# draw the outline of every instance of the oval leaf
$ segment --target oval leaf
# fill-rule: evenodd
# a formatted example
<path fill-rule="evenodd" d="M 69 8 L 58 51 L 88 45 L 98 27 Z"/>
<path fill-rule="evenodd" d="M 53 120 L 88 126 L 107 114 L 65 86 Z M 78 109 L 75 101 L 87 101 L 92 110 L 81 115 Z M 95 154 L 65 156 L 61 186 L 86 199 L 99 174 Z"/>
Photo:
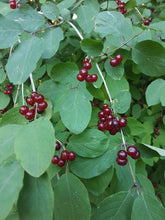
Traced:
<path fill-rule="evenodd" d="M 82 40 L 80 44 L 83 51 L 89 56 L 96 56 L 98 55 L 102 52 L 103 46 L 101 42 L 102 41 L 99 41 L 91 39 L 85 39 L 83 40 Z"/>
<path fill-rule="evenodd" d="M 10 97 L 9 96 L 4 94 L 5 93 L 0 92 L 0 109 L 4 109 L 9 103 L 10 101 Z"/>

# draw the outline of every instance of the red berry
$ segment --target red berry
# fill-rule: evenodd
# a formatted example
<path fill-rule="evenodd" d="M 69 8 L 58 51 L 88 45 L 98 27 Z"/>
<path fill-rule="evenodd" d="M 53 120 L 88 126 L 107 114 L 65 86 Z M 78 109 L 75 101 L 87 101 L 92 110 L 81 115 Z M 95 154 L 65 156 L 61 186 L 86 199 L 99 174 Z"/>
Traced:
<path fill-rule="evenodd" d="M 59 167 L 63 167 L 65 165 L 65 161 L 61 159 L 60 158 L 57 164 Z"/>
<path fill-rule="evenodd" d="M 116 129 L 112 129 L 110 131 L 109 129 L 109 133 L 112 135 L 115 135 L 117 133 Z"/>
<path fill-rule="evenodd" d="M 80 74 L 78 74 L 77 77 L 78 81 L 84 81 L 84 77 Z"/>
<path fill-rule="evenodd" d="M 107 115 L 106 119 L 108 120 L 106 121 L 112 121 L 114 118 L 112 114 L 108 114 L 110 115 Z"/>
<path fill-rule="evenodd" d="M 98 128 L 100 131 L 104 131 L 105 130 L 105 126 L 103 122 L 99 122 L 101 123 L 98 123 Z"/>
<path fill-rule="evenodd" d="M 146 26 L 149 26 L 149 22 L 150 24 L 149 20 L 145 20 L 143 24 Z"/>
<path fill-rule="evenodd" d="M 97 76 L 96 74 L 93 74 L 89 77 L 91 77 L 91 82 L 96 82 L 98 77 Z"/>
<path fill-rule="evenodd" d="M 56 154 L 54 157 L 53 155 L 52 162 L 54 164 L 58 164 L 59 160 L 60 160 L 58 156 Z"/>
<path fill-rule="evenodd" d="M 137 152 L 137 148 L 134 146 L 129 146 L 127 149 L 127 154 L 132 157 L 133 156 L 135 156 Z"/>
<path fill-rule="evenodd" d="M 111 109 L 109 108 L 105 108 L 104 111 L 105 114 L 107 115 L 111 114 Z"/>
<path fill-rule="evenodd" d="M 125 8 L 120 12 L 123 14 L 127 13 L 127 9 Z"/>
<path fill-rule="evenodd" d="M 157 131 L 156 130 L 155 135 L 159 136 L 161 134 Z"/>
<path fill-rule="evenodd" d="M 101 117 L 100 120 L 100 122 L 106 122 L 106 118 L 105 117 Z"/>
<path fill-rule="evenodd" d="M 44 96 L 41 94 L 36 94 L 34 98 L 34 100 L 36 103 L 40 103 L 44 101 Z"/>
<path fill-rule="evenodd" d="M 41 109 L 37 108 L 37 112 L 38 114 L 42 114 L 44 110 L 39 110 Z"/>
<path fill-rule="evenodd" d="M 118 165 L 123 166 L 127 164 L 127 159 L 122 159 L 124 160 L 117 158 L 116 161 Z"/>
<path fill-rule="evenodd" d="M 85 80 L 87 81 L 85 82 L 91 82 L 91 76 L 92 75 L 88 74 Z"/>
<path fill-rule="evenodd" d="M 155 9 L 154 8 L 150 8 L 153 13 Z"/>
<path fill-rule="evenodd" d="M 69 153 L 67 150 L 63 150 L 61 153 L 61 159 L 65 161 L 66 160 L 68 159 Z"/>
<path fill-rule="evenodd" d="M 91 69 L 92 66 L 91 63 L 85 63 L 83 67 L 84 68 L 88 70 Z"/>
<path fill-rule="evenodd" d="M 125 2 L 120 1 L 120 5 L 125 5 Z"/>
<path fill-rule="evenodd" d="M 13 90 L 14 89 L 12 85 L 11 84 L 7 84 L 8 90 Z"/>
<path fill-rule="evenodd" d="M 75 160 L 76 155 L 75 154 L 73 151 L 70 151 L 68 156 L 68 160 L 71 161 Z"/>
<path fill-rule="evenodd" d="M 16 9 L 16 1 L 12 1 L 11 3 L 10 1 L 10 8 L 15 9 Z"/>
<path fill-rule="evenodd" d="M 17 4 L 17 8 L 18 8 L 23 4 L 19 3 Z"/>
<path fill-rule="evenodd" d="M 98 114 L 98 115 L 100 118 L 105 117 L 105 115 L 104 111 L 100 111 Z"/>
<path fill-rule="evenodd" d="M 120 4 L 120 0 L 117 0 L 115 1 L 118 6 Z"/>
<path fill-rule="evenodd" d="M 30 97 L 29 96 L 26 100 L 27 104 L 28 104 L 32 106 L 35 104 L 34 99 Z"/>
<path fill-rule="evenodd" d="M 86 57 L 83 61 L 84 65 L 86 63 L 89 63 L 89 59 L 87 58 Z"/>
<path fill-rule="evenodd" d="M 11 95 L 11 90 L 4 90 L 4 94 L 9 95 Z"/>
<path fill-rule="evenodd" d="M 29 111 L 29 107 L 27 106 L 21 106 L 19 110 L 20 114 L 24 115 Z"/>
<path fill-rule="evenodd" d="M 118 64 L 117 60 L 115 59 L 111 59 L 110 64 L 112 67 L 116 67 Z"/>
<path fill-rule="evenodd" d="M 113 128 L 113 120 L 108 120 L 107 123 L 107 130 L 112 130 Z"/>
<path fill-rule="evenodd" d="M 120 150 L 118 153 L 118 158 L 123 160 L 127 158 L 127 152 L 123 150 Z"/>
<path fill-rule="evenodd" d="M 123 117 L 119 119 L 119 123 L 120 127 L 126 127 L 127 126 L 127 122 L 126 118 Z"/>
<path fill-rule="evenodd" d="M 47 102 L 45 101 L 42 102 L 38 104 L 38 109 L 43 111 L 44 110 L 47 108 Z"/>
<path fill-rule="evenodd" d="M 84 68 L 80 70 L 79 73 L 80 74 L 82 75 L 84 79 L 86 79 L 88 75 L 88 73 L 87 69 Z"/>
<path fill-rule="evenodd" d="M 151 16 L 149 19 L 148 17 L 148 21 L 151 22 L 152 20 Z"/>
<path fill-rule="evenodd" d="M 30 110 L 25 114 L 25 118 L 28 120 L 32 120 L 35 116 L 35 114 L 33 110 Z"/>
<path fill-rule="evenodd" d="M 116 132 L 120 131 L 120 126 L 118 120 L 114 119 L 113 118 L 112 124 L 113 122 L 113 127 L 116 131 Z"/>
<path fill-rule="evenodd" d="M 119 64 L 122 60 L 122 55 L 118 54 L 115 56 L 115 58 Z"/>
<path fill-rule="evenodd" d="M 58 150 L 56 151 L 60 150 L 61 146 L 59 142 L 56 142 L 55 149 L 56 150 Z"/>
<path fill-rule="evenodd" d="M 138 159 L 140 156 L 140 152 L 138 150 L 136 154 L 131 156 L 133 159 Z"/>
<path fill-rule="evenodd" d="M 159 122 L 163 122 L 163 116 L 160 116 L 158 119 Z"/>
<path fill-rule="evenodd" d="M 104 109 L 108 108 L 108 104 L 103 104 L 102 108 Z"/>
<path fill-rule="evenodd" d="M 158 187 L 157 183 L 153 183 L 153 187 L 158 189 Z"/>
<path fill-rule="evenodd" d="M 7 108 L 5 108 L 0 111 L 2 115 L 3 114 L 7 111 Z"/>
<path fill-rule="evenodd" d="M 118 8 L 121 10 L 123 10 L 125 6 L 124 4 L 120 4 Z"/>
<path fill-rule="evenodd" d="M 31 93 L 31 97 L 34 101 L 35 96 L 39 93 L 35 92 L 33 92 Z"/>

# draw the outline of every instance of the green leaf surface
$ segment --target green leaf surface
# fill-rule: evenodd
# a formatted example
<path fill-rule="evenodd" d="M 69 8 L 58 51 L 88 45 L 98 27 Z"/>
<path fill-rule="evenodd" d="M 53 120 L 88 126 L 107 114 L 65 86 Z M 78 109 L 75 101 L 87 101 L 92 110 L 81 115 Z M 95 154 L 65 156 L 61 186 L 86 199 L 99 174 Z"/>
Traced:
<path fill-rule="evenodd" d="M 145 129 L 144 131 L 144 127 L 143 124 L 139 122 L 139 121 L 134 118 L 129 117 L 128 119 L 127 117 L 127 124 L 130 129 L 131 135 L 138 135 L 144 133 Z"/>
<path fill-rule="evenodd" d="M 57 51 L 58 50 L 60 41 L 63 40 L 63 32 L 61 28 L 59 27 L 57 28 L 48 30 L 43 36 L 42 39 L 42 43 L 43 49 L 42 58 L 47 59 L 52 57 Z"/>
<path fill-rule="evenodd" d="M 6 219 L 12 207 L 16 202 L 18 198 L 18 196 L 23 184 L 23 178 L 24 174 L 23 170 L 19 164 L 18 162 L 12 161 L 1 165 L 0 168 L 0 210 L 0 219 Z"/>
<path fill-rule="evenodd" d="M 31 39 L 26 40 L 19 45 L 14 52 L 13 52 L 8 60 L 6 67 L 7 74 L 9 78 L 9 80 L 15 84 L 20 84 L 26 81 L 30 74 L 36 67 L 37 63 L 41 56 L 42 52 L 41 40 L 40 39 L 36 37 L 29 38 Z"/>
<path fill-rule="evenodd" d="M 160 44 L 154 41 L 148 40 L 138 43 L 132 50 L 132 58 L 135 63 L 136 63 L 139 70 L 146 75 L 151 76 L 157 76 L 157 77 L 165 74 L 164 72 L 165 68 L 165 48 Z"/>
<path fill-rule="evenodd" d="M 150 181 L 148 177 L 143 175 L 144 174 L 139 173 L 137 175 L 136 173 L 137 184 L 139 185 L 143 192 L 150 194 L 153 194 L 154 197 L 155 194 L 155 190 L 154 190 L 152 182 Z"/>
<path fill-rule="evenodd" d="M 48 19 L 52 20 L 56 20 L 59 15 L 59 11 L 56 5 L 54 4 L 56 3 L 51 2 L 47 2 L 41 6 L 41 9 L 44 14 Z"/>
<path fill-rule="evenodd" d="M 12 11 L 12 10 L 6 2 L 8 1 L 5 2 L 0 2 L 0 14 L 4 16 L 8 14 L 8 13 Z"/>
<path fill-rule="evenodd" d="M 114 220 L 120 219 L 122 220 L 126 220 L 131 219 L 131 216 L 132 204 L 134 200 L 136 195 L 135 192 L 130 190 L 131 191 L 125 192 L 125 191 L 114 194 L 108 197 L 101 202 L 96 210 L 96 211 L 92 217 L 92 220 Z"/>
<path fill-rule="evenodd" d="M 157 199 L 156 197 L 155 197 L 151 194 L 146 194 L 144 193 L 142 194 L 136 198 L 133 204 L 132 210 L 131 219 L 136 220 L 140 219 L 155 220 L 163 220 L 165 217 L 165 210 L 161 204 Z"/>
<path fill-rule="evenodd" d="M 19 197 L 18 204 L 18 208 L 20 219 L 29 220 L 29 219 L 34 220 L 38 219 L 43 220 L 47 219 L 48 220 L 52 220 L 53 216 L 54 198 L 52 186 L 47 174 L 45 174 L 38 178 L 35 178 L 27 174 L 26 173 L 24 180 L 24 185 Z"/>
<path fill-rule="evenodd" d="M 54 194 L 55 196 L 55 208 L 54 212 L 55 216 L 55 219 L 59 219 L 78 220 L 76 219 L 83 220 L 89 220 L 90 218 L 91 212 L 90 201 L 89 203 L 88 193 L 86 189 L 82 183 L 77 177 L 70 173 L 65 173 L 67 174 L 62 175 L 59 180 L 55 186 Z"/>
<path fill-rule="evenodd" d="M 116 159 L 116 151 L 115 149 L 113 150 L 109 150 L 101 156 L 96 158 L 88 159 L 90 158 L 84 158 L 77 156 L 76 157 L 75 161 L 71 162 L 69 166 L 72 172 L 76 175 L 82 178 L 87 179 L 95 177 L 100 175 L 106 171 L 106 170 L 112 166 Z"/>
<path fill-rule="evenodd" d="M 130 107 L 131 101 L 131 97 L 130 92 L 126 91 L 120 91 L 115 97 L 113 100 L 112 108 L 118 113 L 121 114 L 125 113 Z"/>
<path fill-rule="evenodd" d="M 107 149 L 110 143 L 110 141 L 104 133 L 96 129 L 87 129 L 82 133 L 78 135 L 74 135 L 69 139 L 69 143 L 70 149 L 80 156 L 84 157 L 88 157 L 93 158 L 102 155 Z"/>
<path fill-rule="evenodd" d="M 144 145 L 150 149 L 154 150 L 155 151 L 161 156 L 165 156 L 165 150 L 160 148 L 156 147 L 146 144 L 143 143 L 143 145 Z"/>
<path fill-rule="evenodd" d="M 110 65 L 110 61 L 108 60 L 107 59 L 104 65 L 106 72 L 111 78 L 115 80 L 120 80 L 123 76 L 124 72 L 124 68 L 121 64 L 117 65 L 119 66 L 113 67 Z"/>
<path fill-rule="evenodd" d="M 19 160 L 22 166 L 31 176 L 38 177 L 45 172 L 48 167 L 49 167 L 54 151 L 54 145 L 55 141 L 54 134 L 54 130 L 51 123 L 45 118 L 41 118 L 31 122 L 25 126 L 24 127 L 16 138 L 14 148 L 15 146 L 15 151 L 17 159 Z"/>
<path fill-rule="evenodd" d="M 3 49 L 8 48 L 15 44 L 18 40 L 18 35 L 20 35 L 21 34 L 23 30 L 20 25 L 13 21 L 12 21 L 5 17 L 1 15 L 0 16 L 0 49 Z"/>
<path fill-rule="evenodd" d="M 0 92 L 0 109 L 4 109 L 9 103 L 10 102 L 10 98 L 9 95 L 5 95 L 4 93 Z"/>
<path fill-rule="evenodd" d="M 0 64 L 0 83 L 1 83 L 6 79 L 6 75 L 4 71 L 1 66 Z"/>
<path fill-rule="evenodd" d="M 102 52 L 103 46 L 101 42 L 102 41 L 99 41 L 91 39 L 83 39 L 80 44 L 83 51 L 89 56 L 97 56 Z"/>

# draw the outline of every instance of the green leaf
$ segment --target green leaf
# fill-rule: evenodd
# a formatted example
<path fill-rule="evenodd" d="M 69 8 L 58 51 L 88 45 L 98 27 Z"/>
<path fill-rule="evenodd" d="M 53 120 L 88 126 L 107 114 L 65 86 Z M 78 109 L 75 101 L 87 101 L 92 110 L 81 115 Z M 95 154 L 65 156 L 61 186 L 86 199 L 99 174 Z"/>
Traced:
<path fill-rule="evenodd" d="M 69 92 L 65 94 L 62 100 L 62 103 L 60 112 L 61 118 L 65 126 L 72 132 L 76 134 L 78 134 L 82 132 L 87 126 L 90 120 L 91 116 L 91 110 L 92 112 L 91 104 L 89 100 L 84 93 L 83 90 L 78 89 L 74 88 L 76 89 L 71 89 L 67 91 Z M 68 110 L 69 108 L 69 112 Z"/>
<path fill-rule="evenodd" d="M 17 159 L 19 160 L 23 168 L 31 175 L 35 177 L 38 177 L 44 173 L 49 166 L 54 152 L 54 145 L 55 141 L 54 134 L 54 130 L 51 123 L 46 118 L 42 118 L 42 117 L 32 122 L 31 122 L 22 129 L 19 134 L 16 138 L 14 148 L 15 146 L 15 151 Z"/>
<path fill-rule="evenodd" d="M 6 80 L 6 75 L 3 69 L 2 68 L 0 64 L 0 83 L 4 82 L 5 78 Z"/>
<path fill-rule="evenodd" d="M 165 86 L 165 80 L 161 79 L 157 79 L 155 80 L 148 85 L 147 89 L 145 94 L 147 103 L 149 107 L 150 106 L 155 105 L 160 103 L 160 98 L 162 90 Z"/>
<path fill-rule="evenodd" d="M 165 33 L 165 21 L 158 21 L 160 22 L 155 22 L 150 24 L 150 28 L 152 29 L 152 28 L 158 31 Z"/>
<path fill-rule="evenodd" d="M 0 135 L 1 139 L 0 146 L 0 164 L 5 160 L 14 154 L 14 144 L 15 138 L 18 133 L 22 127 L 22 126 L 17 125 L 13 125 L 7 124 L 9 125 L 4 126 L 1 128 L 0 129 Z"/>
<path fill-rule="evenodd" d="M 82 133 L 78 135 L 74 135 L 69 139 L 69 143 L 70 149 L 80 156 L 84 157 L 88 157 L 93 158 L 102 155 L 107 149 L 110 143 L 110 141 L 104 133 L 96 129 L 87 129 Z"/>
<path fill-rule="evenodd" d="M 155 195 L 155 191 L 153 187 L 152 183 L 148 178 L 148 177 L 141 174 L 141 173 L 137 173 L 139 174 L 136 174 L 137 184 L 139 185 L 143 192 L 150 194 L 153 194 L 153 196 Z"/>
<path fill-rule="evenodd" d="M 73 0 L 67 1 L 69 0 L 64 0 L 58 4 L 57 5 L 57 6 L 60 11 L 60 13 L 63 9 L 67 9 L 71 7 L 76 1 L 77 0 Z"/>
<path fill-rule="evenodd" d="M 42 58 L 47 59 L 52 57 L 57 51 L 58 50 L 60 41 L 63 40 L 63 32 L 61 28 L 59 27 L 57 28 L 48 30 L 43 36 L 42 39 L 43 51 Z"/>
<path fill-rule="evenodd" d="M 9 6 L 9 4 L 1 2 L 0 3 L 0 14 L 2 14 L 4 16 L 8 14 L 8 13 L 12 11 L 12 10 Z"/>
<path fill-rule="evenodd" d="M 43 220 L 47 219 L 48 220 L 54 219 L 53 218 L 54 197 L 52 186 L 47 174 L 45 174 L 38 178 L 35 178 L 27 174 L 26 173 L 24 180 L 24 185 L 19 197 L 18 204 L 18 208 L 20 219 L 29 220 L 29 219 L 34 220 L 38 219 Z"/>
<path fill-rule="evenodd" d="M 124 71 L 124 67 L 121 65 L 115 66 L 117 67 L 113 67 L 110 65 L 110 61 L 108 60 L 107 59 L 104 65 L 106 72 L 111 78 L 115 80 L 119 80 L 123 77 Z"/>
<path fill-rule="evenodd" d="M 52 20 L 56 20 L 59 15 L 59 11 L 56 5 L 52 2 L 47 2 L 41 6 L 41 9 L 44 14 L 48 19 Z"/>
<path fill-rule="evenodd" d="M 4 94 L 5 93 L 0 92 L 0 109 L 4 109 L 9 103 L 10 101 L 10 97 L 9 96 Z"/>
<path fill-rule="evenodd" d="M 91 213 L 91 209 L 87 191 L 83 184 L 77 177 L 70 173 L 65 173 L 67 174 L 62 175 L 59 180 L 55 186 L 54 192 L 55 196 L 55 208 L 54 212 L 55 216 L 55 219 L 60 219 L 77 220 L 75 219 L 84 220 L 89 220 L 90 218 Z"/>
<path fill-rule="evenodd" d="M 132 210 L 131 219 L 136 220 L 142 219 L 153 220 L 163 220 L 165 216 L 165 210 L 161 204 L 153 195 L 154 194 L 146 194 L 144 193 L 142 194 L 136 198 L 133 204 Z"/>
<path fill-rule="evenodd" d="M 8 48 L 15 44 L 18 40 L 18 36 L 22 33 L 23 30 L 20 25 L 13 21 L 11 21 L 5 17 L 1 15 L 0 16 L 0 49 L 3 49 Z"/>
<path fill-rule="evenodd" d="M 89 179 L 84 179 L 83 182 L 84 182 L 86 187 L 87 187 L 88 191 L 97 196 L 98 196 L 105 191 L 105 190 L 108 186 L 111 181 L 112 178 L 114 173 L 114 168 L 112 167 L 105 172 L 99 176 Z"/>
<path fill-rule="evenodd" d="M 74 174 L 82 178 L 87 179 L 95 177 L 100 175 L 106 171 L 106 170 L 112 166 L 116 159 L 116 155 L 117 155 L 115 148 L 114 150 L 109 150 L 101 156 L 96 158 L 88 159 L 90 158 L 83 158 L 76 155 L 76 159 L 71 163 L 70 163 L 69 167 Z"/>
<path fill-rule="evenodd" d="M 157 77 L 165 74 L 164 72 L 165 66 L 165 48 L 160 44 L 154 41 L 148 40 L 144 41 L 143 41 L 137 44 L 136 45 L 132 50 L 132 57 L 133 61 L 137 64 L 138 69 L 146 75 L 151 76 L 155 76 Z"/>
<path fill-rule="evenodd" d="M 113 100 L 112 108 L 118 113 L 121 114 L 125 113 L 130 107 L 131 101 L 131 97 L 130 92 L 126 91 L 120 91 L 115 97 Z"/>
<path fill-rule="evenodd" d="M 125 191 L 117 193 L 114 194 L 108 197 L 101 202 L 96 210 L 96 211 L 92 217 L 92 220 L 108 220 L 112 219 L 117 220 L 117 219 L 126 220 L 131 219 L 131 216 L 132 204 L 134 200 L 136 195 L 134 191 L 130 190 L 131 191 L 125 192 Z"/>
<path fill-rule="evenodd" d="M 86 39 L 82 40 L 80 44 L 83 51 L 89 56 L 97 56 L 102 52 L 103 46 L 101 42 L 102 41 L 99 41 L 91 39 Z"/>
<path fill-rule="evenodd" d="M 9 80 L 15 84 L 20 84 L 26 81 L 30 74 L 36 67 L 37 63 L 41 56 L 42 52 L 41 40 L 40 39 L 36 37 L 33 37 L 29 39 L 22 42 L 11 55 L 8 60 L 6 67 L 7 75 L 8 73 Z"/>
<path fill-rule="evenodd" d="M 137 135 L 141 134 L 145 132 L 143 124 L 139 122 L 139 121 L 134 118 L 129 117 L 128 119 L 127 117 L 127 124 L 130 129 L 131 135 Z"/>
<path fill-rule="evenodd" d="M 155 151 L 161 156 L 165 156 L 165 150 L 160 148 L 156 147 L 146 144 L 143 143 L 143 145 L 144 145 L 149 148 Z"/>
<path fill-rule="evenodd" d="M 16 203 L 21 189 L 23 184 L 23 178 L 24 174 L 23 170 L 20 165 L 16 162 L 12 161 L 14 162 L 8 162 L 0 166 L 0 196 L 1 194 L 0 201 L 0 211 L 1 209 L 0 215 L 0 219 L 5 219 L 8 215 L 14 204 L 15 203 Z"/>

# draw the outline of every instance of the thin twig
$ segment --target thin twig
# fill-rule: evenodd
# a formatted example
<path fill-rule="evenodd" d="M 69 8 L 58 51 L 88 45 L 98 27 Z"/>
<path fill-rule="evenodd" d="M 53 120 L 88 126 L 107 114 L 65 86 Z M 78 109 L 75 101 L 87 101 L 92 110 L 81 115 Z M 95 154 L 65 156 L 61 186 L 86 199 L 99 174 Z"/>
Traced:
<path fill-rule="evenodd" d="M 14 102 L 14 107 L 16 104 L 17 100 L 20 88 L 20 84 L 18 84 L 17 90 Z"/>
<path fill-rule="evenodd" d="M 29 77 L 30 77 L 30 79 L 32 87 L 33 92 L 36 92 L 35 85 L 33 79 L 32 72 Z"/>
<path fill-rule="evenodd" d="M 79 31 L 74 24 L 68 21 L 67 23 L 72 27 L 73 27 L 73 28 L 76 32 L 82 41 L 84 39 L 80 32 Z"/>
<path fill-rule="evenodd" d="M 60 179 L 59 174 L 60 173 L 55 174 L 57 175 L 57 180 L 59 180 Z"/>
<path fill-rule="evenodd" d="M 135 9 L 138 13 L 143 21 L 145 21 L 144 17 L 142 15 L 137 7 L 135 7 Z"/>
<path fill-rule="evenodd" d="M 62 142 L 57 139 L 55 140 L 58 142 L 59 142 L 63 149 L 63 150 L 67 150 L 66 149 Z"/>
<path fill-rule="evenodd" d="M 24 84 L 22 82 L 22 102 L 24 106 Z"/>
<path fill-rule="evenodd" d="M 10 48 L 9 56 L 10 58 L 13 48 L 13 44 Z"/>

